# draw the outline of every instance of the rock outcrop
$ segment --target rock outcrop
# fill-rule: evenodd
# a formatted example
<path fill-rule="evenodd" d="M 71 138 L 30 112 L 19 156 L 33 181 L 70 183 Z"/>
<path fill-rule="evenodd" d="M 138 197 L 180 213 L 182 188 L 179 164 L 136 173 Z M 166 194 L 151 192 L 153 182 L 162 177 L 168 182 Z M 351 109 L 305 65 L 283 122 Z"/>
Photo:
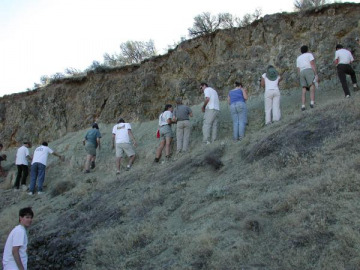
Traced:
<path fill-rule="evenodd" d="M 251 93 L 260 92 L 259 79 L 268 64 L 274 64 L 284 76 L 283 89 L 297 86 L 298 82 L 295 60 L 301 45 L 307 44 L 315 56 L 321 80 L 329 79 L 336 74 L 332 63 L 335 45 L 341 43 L 353 52 L 356 59 L 360 56 L 360 49 L 354 39 L 360 34 L 360 4 L 345 3 L 328 5 L 305 12 L 267 15 L 246 27 L 217 31 L 210 35 L 186 41 L 164 55 L 147 60 L 140 64 L 88 73 L 82 77 L 67 78 L 30 92 L 5 96 L 0 99 L 0 117 L 1 139 L 5 145 L 10 146 L 27 139 L 37 142 L 59 138 L 69 132 L 76 131 L 90 125 L 94 121 L 106 123 L 114 122 L 120 115 L 129 121 L 142 121 L 156 118 L 165 103 L 174 103 L 175 97 L 182 96 L 187 104 L 197 104 L 203 99 L 197 87 L 201 81 L 206 81 L 219 91 L 220 96 L 224 98 L 236 80 L 241 80 Z"/>

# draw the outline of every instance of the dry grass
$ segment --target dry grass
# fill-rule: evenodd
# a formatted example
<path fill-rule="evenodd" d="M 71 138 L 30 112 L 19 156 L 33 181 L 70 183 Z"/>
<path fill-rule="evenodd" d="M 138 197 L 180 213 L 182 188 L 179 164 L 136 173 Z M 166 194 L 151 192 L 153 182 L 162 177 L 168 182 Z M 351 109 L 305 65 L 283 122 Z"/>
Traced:
<path fill-rule="evenodd" d="M 191 150 L 189 154 L 174 156 L 170 162 L 154 164 L 153 159 L 158 142 L 154 139 L 156 121 L 132 124 L 133 130 L 139 144 L 135 164 L 129 172 L 123 171 L 116 177 L 114 153 L 110 150 L 112 125 L 99 124 L 103 135 L 103 147 L 97 158 L 96 168 L 88 176 L 81 173 L 85 154 L 80 142 L 85 131 L 68 134 L 61 140 L 53 142 L 53 148 L 67 157 L 64 164 L 50 157 L 45 183 L 47 191 L 57 190 L 57 196 L 29 197 L 6 190 L 1 191 L 2 206 L 0 223 L 1 245 L 16 221 L 18 207 L 32 205 L 36 214 L 33 227 L 30 231 L 30 253 L 38 259 L 30 263 L 31 268 L 50 266 L 56 269 L 358 269 L 360 264 L 360 236 L 359 232 L 360 216 L 360 204 L 358 200 L 360 193 L 360 148 L 358 141 L 360 134 L 360 94 L 356 93 L 351 100 L 343 100 L 341 91 L 330 87 L 332 82 L 324 82 L 317 96 L 318 103 L 315 109 L 300 113 L 300 89 L 283 93 L 282 104 L 283 119 L 278 123 L 263 127 L 263 100 L 261 96 L 251 98 L 248 104 L 250 115 L 246 136 L 242 142 L 236 144 L 231 141 L 231 121 L 227 106 L 223 101 L 221 108 L 219 141 L 209 146 L 201 145 L 201 120 L 200 105 L 192 106 L 195 116 L 192 120 Z M 54 262 L 58 263 L 68 258 L 66 267 L 62 264 L 56 268 Z M 60 240 L 64 243 L 56 250 Z"/>

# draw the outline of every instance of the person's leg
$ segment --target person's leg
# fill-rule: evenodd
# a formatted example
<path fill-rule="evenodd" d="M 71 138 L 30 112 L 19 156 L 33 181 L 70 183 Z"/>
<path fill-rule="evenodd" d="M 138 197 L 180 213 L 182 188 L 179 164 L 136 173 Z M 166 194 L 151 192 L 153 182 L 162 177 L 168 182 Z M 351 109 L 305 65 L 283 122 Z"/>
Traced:
<path fill-rule="evenodd" d="M 204 143 L 208 142 L 210 137 L 210 133 L 212 121 L 211 114 L 211 110 L 206 109 L 204 114 L 203 121 L 202 134 L 203 132 L 203 141 Z"/>
<path fill-rule="evenodd" d="M 42 192 L 43 190 L 43 185 L 45 177 L 45 172 L 46 166 L 40 163 L 38 163 L 38 192 Z"/>
<path fill-rule="evenodd" d="M 116 157 L 116 167 L 117 171 L 120 171 L 121 161 L 122 157 Z"/>
<path fill-rule="evenodd" d="M 172 137 L 166 137 L 165 143 L 166 141 L 165 151 L 166 157 L 170 157 L 170 149 L 171 145 Z"/>
<path fill-rule="evenodd" d="M 179 121 L 177 124 L 176 134 L 177 136 L 177 152 L 181 152 L 182 148 L 183 148 L 184 132 L 184 121 Z"/>
<path fill-rule="evenodd" d="M 22 174 L 22 167 L 21 165 L 17 165 L 17 174 L 16 179 L 14 184 L 14 188 L 19 189 L 20 187 L 20 181 Z"/>
<path fill-rule="evenodd" d="M 310 87 L 310 104 L 314 105 L 315 103 L 315 86 L 313 83 Z"/>
<path fill-rule="evenodd" d="M 90 169 L 90 164 L 92 156 L 93 155 L 88 154 L 86 157 L 86 159 L 84 167 L 84 171 L 88 172 Z"/>
<path fill-rule="evenodd" d="M 217 137 L 218 129 L 218 125 L 219 111 L 217 110 L 212 110 L 213 112 L 212 130 L 212 142 L 216 141 Z"/>
<path fill-rule="evenodd" d="M 274 95 L 273 100 L 273 106 L 272 104 L 273 112 L 273 121 L 279 121 L 281 117 L 280 104 L 280 99 L 281 99 L 280 95 L 280 91 L 278 90 L 277 90 Z"/>
<path fill-rule="evenodd" d="M 356 74 L 352 67 L 349 65 L 348 68 L 348 73 L 351 77 L 352 82 L 355 86 L 357 83 L 357 81 Z"/>
<path fill-rule="evenodd" d="M 239 108 L 238 107 L 239 119 L 239 140 L 243 139 L 245 134 L 246 118 L 245 120 L 246 114 L 246 104 L 243 102 L 241 102 Z"/>
<path fill-rule="evenodd" d="M 302 87 L 302 108 L 305 108 L 306 100 L 306 90 L 307 92 L 306 87 Z"/>
<path fill-rule="evenodd" d="M 346 79 L 345 66 L 346 65 L 338 65 L 337 68 L 338 76 L 342 86 L 345 96 L 350 96 L 350 91 L 349 91 Z"/>
<path fill-rule="evenodd" d="M 21 185 L 25 185 L 26 187 L 26 181 L 28 174 L 28 166 L 26 165 L 21 165 L 22 169 L 22 172 Z"/>
<path fill-rule="evenodd" d="M 271 122 L 272 103 L 272 96 L 271 91 L 275 91 L 273 90 L 267 90 L 269 91 L 265 91 L 264 97 L 265 113 L 265 124 L 270 124 Z"/>
<path fill-rule="evenodd" d="M 38 166 L 36 166 L 40 163 L 35 162 L 37 163 L 32 164 L 31 166 L 30 183 L 30 187 L 29 189 L 31 193 L 34 193 L 35 189 L 36 181 L 38 174 Z"/>
<path fill-rule="evenodd" d="M 135 159 L 136 155 L 133 155 L 129 157 L 129 161 L 128 166 L 130 166 L 131 167 Z"/>
<path fill-rule="evenodd" d="M 230 111 L 232 119 L 233 125 L 233 140 L 238 140 L 239 138 L 239 115 L 236 109 L 236 108 L 235 104 L 231 104 L 230 107 Z"/>
<path fill-rule="evenodd" d="M 158 159 L 158 161 L 161 157 L 162 151 L 165 145 L 165 139 L 163 140 L 161 140 L 159 145 L 156 151 L 156 154 L 155 159 Z"/>
<path fill-rule="evenodd" d="M 191 130 L 191 124 L 189 120 L 186 120 L 182 122 L 184 122 L 183 133 L 183 140 L 182 151 L 184 152 L 188 151 L 189 141 Z"/>

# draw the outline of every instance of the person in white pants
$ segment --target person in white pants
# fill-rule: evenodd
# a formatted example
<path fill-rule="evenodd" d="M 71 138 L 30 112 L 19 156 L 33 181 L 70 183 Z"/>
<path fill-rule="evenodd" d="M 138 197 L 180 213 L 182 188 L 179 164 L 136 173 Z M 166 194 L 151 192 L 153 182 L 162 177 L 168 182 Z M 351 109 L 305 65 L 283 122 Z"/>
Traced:
<path fill-rule="evenodd" d="M 265 125 L 271 124 L 272 122 L 279 121 L 281 117 L 280 104 L 280 97 L 279 82 L 283 79 L 279 75 L 276 69 L 271 65 L 269 65 L 266 72 L 262 75 L 261 82 L 261 86 L 265 88 L 264 98 L 265 108 Z"/>

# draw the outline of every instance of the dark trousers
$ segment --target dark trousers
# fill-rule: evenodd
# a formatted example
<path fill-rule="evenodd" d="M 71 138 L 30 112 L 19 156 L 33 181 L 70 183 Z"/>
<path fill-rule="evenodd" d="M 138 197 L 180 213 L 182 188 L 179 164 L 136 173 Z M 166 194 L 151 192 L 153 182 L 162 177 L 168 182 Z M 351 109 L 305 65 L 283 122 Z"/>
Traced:
<path fill-rule="evenodd" d="M 345 96 L 350 95 L 350 93 L 347 82 L 346 77 L 346 75 L 350 75 L 351 77 L 352 83 L 355 84 L 357 83 L 356 76 L 354 71 L 350 64 L 338 64 L 337 67 L 338 76 L 342 86 Z"/>
<path fill-rule="evenodd" d="M 26 185 L 26 179 L 28 175 L 28 166 L 26 165 L 17 165 L 17 175 L 14 186 L 15 188 L 19 189 L 20 185 L 20 178 L 21 180 L 21 185 Z"/>

